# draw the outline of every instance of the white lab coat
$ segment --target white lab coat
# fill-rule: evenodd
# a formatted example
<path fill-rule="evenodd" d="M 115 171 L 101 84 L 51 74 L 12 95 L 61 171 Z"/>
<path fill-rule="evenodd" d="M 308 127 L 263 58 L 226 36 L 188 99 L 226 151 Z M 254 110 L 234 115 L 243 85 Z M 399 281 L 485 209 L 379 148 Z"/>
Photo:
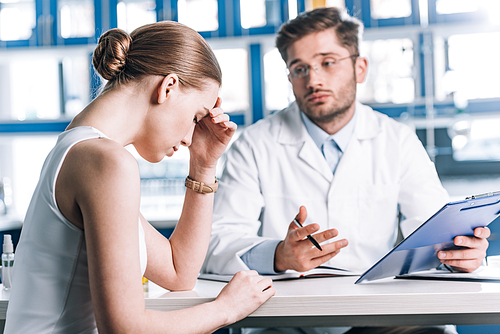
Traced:
<path fill-rule="evenodd" d="M 330 228 L 336 228 L 340 234 L 335 240 L 346 238 L 350 244 L 326 264 L 363 273 L 395 245 L 398 228 L 398 207 L 406 218 L 401 224 L 401 232 L 406 236 L 445 204 L 448 200 L 448 194 L 442 186 L 434 166 L 421 143 L 412 129 L 360 103 L 356 104 L 356 122 L 354 132 L 346 150 L 340 160 L 334 176 L 322 154 L 305 128 L 297 106 L 294 102 L 290 107 L 259 121 L 245 129 L 229 150 L 226 164 L 215 199 L 214 216 L 211 240 L 203 271 L 222 274 L 232 274 L 248 268 L 239 257 L 265 239 L 283 239 L 291 222 L 301 205 L 306 206 L 308 214 L 306 224 L 314 222 L 320 224 L 320 231 Z"/>

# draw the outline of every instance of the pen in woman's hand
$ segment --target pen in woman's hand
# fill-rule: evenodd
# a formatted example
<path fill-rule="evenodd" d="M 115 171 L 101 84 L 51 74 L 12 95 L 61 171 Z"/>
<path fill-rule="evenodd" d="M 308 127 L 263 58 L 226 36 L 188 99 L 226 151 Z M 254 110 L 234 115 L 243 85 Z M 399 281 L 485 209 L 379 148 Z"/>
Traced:
<path fill-rule="evenodd" d="M 322 251 L 322 249 L 318 242 L 310 235 L 307 235 L 307 237 L 313 244 L 316 247 L 321 251 Z M 303 227 L 301 223 L 296 219 L 293 220 L 293 221 L 297 227 L 301 228 L 302 227 Z"/>

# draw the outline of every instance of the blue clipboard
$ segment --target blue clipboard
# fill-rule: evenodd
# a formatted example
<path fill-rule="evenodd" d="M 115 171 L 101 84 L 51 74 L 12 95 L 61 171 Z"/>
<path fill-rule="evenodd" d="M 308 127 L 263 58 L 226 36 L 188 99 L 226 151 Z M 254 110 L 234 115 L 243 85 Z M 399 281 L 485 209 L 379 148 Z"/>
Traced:
<path fill-rule="evenodd" d="M 486 227 L 500 215 L 500 192 L 483 194 L 469 197 L 462 201 L 451 202 L 445 205 L 411 234 L 402 241 L 359 277 L 355 284 L 393 276 L 397 276 L 435 268 L 441 264 L 437 256 L 437 252 L 444 249 L 453 249 L 457 248 L 453 243 L 454 237 L 460 235 L 473 235 L 473 230 L 477 227 Z"/>

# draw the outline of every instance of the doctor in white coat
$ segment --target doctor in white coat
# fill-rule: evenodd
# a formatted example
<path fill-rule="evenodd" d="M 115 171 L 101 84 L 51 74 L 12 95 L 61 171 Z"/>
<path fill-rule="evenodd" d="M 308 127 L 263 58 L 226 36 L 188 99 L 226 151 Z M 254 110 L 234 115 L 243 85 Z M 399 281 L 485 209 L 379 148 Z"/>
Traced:
<path fill-rule="evenodd" d="M 335 8 L 321 8 L 299 16 L 282 27 L 277 38 L 277 46 L 290 72 L 289 77 L 296 99 L 289 107 L 246 128 L 230 149 L 215 201 L 212 235 L 209 250 L 202 270 L 209 273 L 230 274 L 250 268 L 267 275 L 290 269 L 306 271 L 324 263 L 359 273 L 365 271 L 393 247 L 398 235 L 398 213 L 403 214 L 399 229 L 405 237 L 448 201 L 448 196 L 439 179 L 433 163 L 412 129 L 355 101 L 356 84 L 365 81 L 368 60 L 359 56 L 358 44 L 362 30 L 360 22 Z M 439 252 L 440 261 L 463 271 L 473 271 L 483 262 L 488 244 L 489 228 L 477 228 L 474 236 L 457 236 L 454 243 L 470 248 L 466 250 Z M 323 252 L 316 249 L 305 236 L 317 232 L 314 238 L 322 244 Z M 295 216 L 305 226 L 299 229 L 291 222 Z"/>
<path fill-rule="evenodd" d="M 372 265 L 394 246 L 398 233 L 398 212 L 402 214 L 400 230 L 405 237 L 448 201 L 448 196 L 439 179 L 433 163 L 412 129 L 356 101 L 356 84 L 364 81 L 368 65 L 366 59 L 359 56 L 358 43 L 362 28 L 360 22 L 333 8 L 321 8 L 301 15 L 284 25 L 278 33 L 277 46 L 290 72 L 289 77 L 296 99 L 289 107 L 246 128 L 228 151 L 226 164 L 215 201 L 213 225 L 209 250 L 202 270 L 209 273 L 230 274 L 249 268 L 264 274 L 272 274 L 287 270 L 306 271 L 324 263 L 328 265 L 361 273 Z M 454 241 L 467 249 L 438 252 L 441 261 L 459 270 L 470 271 L 477 269 L 485 257 L 489 228 L 477 228 L 473 236 L 457 236 Z M 310 233 L 321 244 L 322 252 L 305 237 Z M 294 217 L 305 226 L 298 229 L 292 221 Z"/>
<path fill-rule="evenodd" d="M 356 118 L 352 136 L 333 174 L 326 160 L 307 131 L 296 103 L 290 107 L 246 129 L 232 146 L 229 152 L 225 172 L 220 182 L 219 192 L 216 197 L 211 242 L 206 265 L 206 271 L 223 274 L 230 274 L 249 268 L 240 257 L 260 243 L 272 243 L 269 256 L 270 267 L 262 273 L 273 273 L 274 250 L 287 234 L 292 220 L 302 204 L 307 208 L 307 222 L 317 222 L 320 231 L 338 229 L 338 237 L 348 241 L 348 245 L 327 262 L 330 265 L 360 273 L 372 265 L 395 244 L 398 228 L 398 203 L 405 218 L 401 226 L 403 234 L 407 235 L 448 200 L 447 194 L 441 185 L 434 167 L 421 143 L 411 129 L 361 104 L 356 104 Z M 307 239 L 304 243 L 312 253 L 321 254 Z M 286 268 L 301 271 L 311 269 L 305 268 Z M 320 234 L 314 236 L 319 242 L 323 241 Z M 328 248 L 323 246 L 323 252 L 328 252 Z"/>
<path fill-rule="evenodd" d="M 404 237 L 410 233 L 448 201 L 448 195 L 441 185 L 433 163 L 412 129 L 356 101 L 356 84 L 364 81 L 368 65 L 366 59 L 359 57 L 358 43 L 361 24 L 334 8 L 321 8 L 301 15 L 280 28 L 276 44 L 290 72 L 289 77 L 296 100 L 289 107 L 246 128 L 229 150 L 215 203 L 211 240 L 203 270 L 210 273 L 231 274 L 250 268 L 264 274 L 272 274 L 291 269 L 302 272 L 323 264 L 362 273 L 393 247 L 398 234 L 398 212 L 402 214 L 400 229 Z M 442 262 L 463 271 L 477 269 L 486 255 L 488 228 L 477 228 L 473 236 L 456 236 L 454 242 L 467 249 L 440 251 L 438 255 Z M 452 326 L 436 328 L 353 328 L 347 333 L 457 333 Z M 344 333 L 346 328 L 286 329 L 286 333 Z M 321 245 L 321 251 L 305 237 L 311 233 Z M 305 226 L 300 228 L 291 223 L 294 217 Z"/>

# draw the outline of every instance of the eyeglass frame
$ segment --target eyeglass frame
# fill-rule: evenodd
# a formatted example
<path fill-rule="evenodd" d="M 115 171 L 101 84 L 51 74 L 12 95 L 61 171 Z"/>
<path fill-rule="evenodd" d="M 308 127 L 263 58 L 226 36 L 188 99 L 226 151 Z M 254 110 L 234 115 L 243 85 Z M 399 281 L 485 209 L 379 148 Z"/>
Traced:
<path fill-rule="evenodd" d="M 319 70 L 316 66 L 312 66 L 308 64 L 304 64 L 304 71 L 303 75 L 295 74 L 294 75 L 295 71 L 292 71 L 288 68 L 289 73 L 287 74 L 293 79 L 302 79 L 309 76 L 310 70 L 312 67 L 317 74 Z M 361 56 L 358 54 L 353 54 L 339 59 L 335 59 L 332 63 L 332 67 L 333 66 L 337 65 L 340 61 L 351 58 Z"/>

